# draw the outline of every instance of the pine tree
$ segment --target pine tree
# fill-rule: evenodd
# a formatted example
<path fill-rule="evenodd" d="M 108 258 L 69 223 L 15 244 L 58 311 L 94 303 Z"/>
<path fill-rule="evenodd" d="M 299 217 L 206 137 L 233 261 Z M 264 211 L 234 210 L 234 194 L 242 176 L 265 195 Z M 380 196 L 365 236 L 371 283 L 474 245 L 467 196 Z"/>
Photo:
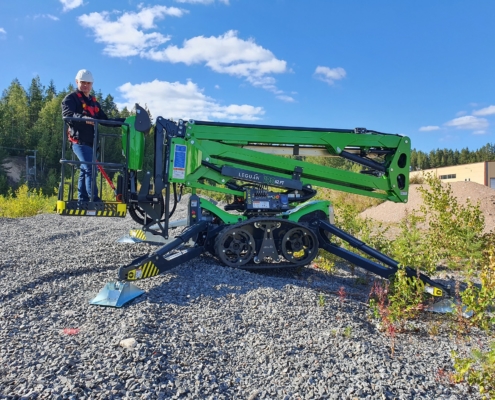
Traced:
<path fill-rule="evenodd" d="M 126 118 L 130 116 L 131 114 L 127 108 L 128 107 L 124 107 L 120 112 L 120 117 L 122 118 Z"/>
<path fill-rule="evenodd" d="M 40 112 L 38 121 L 33 128 L 33 133 L 40 137 L 37 145 L 39 160 L 39 167 L 42 174 L 46 175 L 50 169 L 54 169 L 60 171 L 60 157 L 62 149 L 63 131 L 63 123 L 61 115 L 61 103 L 66 94 L 62 92 L 57 96 L 47 102 Z"/>
<path fill-rule="evenodd" d="M 57 94 L 56 88 L 53 80 L 50 80 L 50 82 L 48 88 L 46 89 L 45 96 L 45 102 L 48 101 L 52 100 Z"/>
<path fill-rule="evenodd" d="M 0 195 L 6 195 L 8 191 L 9 188 L 7 175 L 8 171 L 9 168 L 5 167 L 4 163 L 7 155 L 7 153 L 4 149 L 0 148 Z"/>
<path fill-rule="evenodd" d="M 27 136 L 27 130 L 29 126 L 28 95 L 18 80 L 14 79 L 9 88 L 4 91 L 0 100 L 0 107 L 2 110 L 2 119 L 0 129 L 0 142 L 3 146 L 22 149 L 26 148 Z"/>
<path fill-rule="evenodd" d="M 28 129 L 32 127 L 38 119 L 38 115 L 43 105 L 44 100 L 43 95 L 45 88 L 41 84 L 39 76 L 35 76 L 37 77 L 32 79 L 31 84 L 28 90 L 28 104 L 29 124 Z"/>

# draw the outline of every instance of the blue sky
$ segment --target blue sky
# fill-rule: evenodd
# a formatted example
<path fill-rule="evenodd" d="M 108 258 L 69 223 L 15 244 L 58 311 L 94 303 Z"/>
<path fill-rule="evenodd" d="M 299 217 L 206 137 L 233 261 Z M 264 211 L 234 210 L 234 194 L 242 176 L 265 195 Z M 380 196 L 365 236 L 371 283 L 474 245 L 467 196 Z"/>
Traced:
<path fill-rule="evenodd" d="M 1 0 L 0 5 L 0 89 L 6 89 L 16 77 L 26 89 L 37 74 L 46 86 L 52 78 L 58 90 L 72 83 L 78 69 L 88 68 L 95 77 L 94 89 L 113 95 L 119 107 L 146 104 L 154 117 L 175 118 L 330 128 L 348 128 L 361 127 L 389 133 L 400 133 L 410 137 L 414 148 L 427 152 L 435 148 L 476 149 L 495 140 L 495 1 L 461 0 L 167 0 L 138 1 L 129 0 Z"/>

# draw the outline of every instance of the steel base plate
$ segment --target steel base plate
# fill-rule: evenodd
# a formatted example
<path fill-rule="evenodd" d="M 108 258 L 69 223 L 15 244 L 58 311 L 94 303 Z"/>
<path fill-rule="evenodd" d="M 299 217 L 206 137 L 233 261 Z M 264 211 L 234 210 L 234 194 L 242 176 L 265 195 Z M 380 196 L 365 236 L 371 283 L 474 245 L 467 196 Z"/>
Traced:
<path fill-rule="evenodd" d="M 121 307 L 128 302 L 141 295 L 146 292 L 133 284 L 129 282 L 120 282 L 110 282 L 106 284 L 104 288 L 100 290 L 100 291 L 96 297 L 90 301 L 90 304 L 95 305 L 117 307 Z"/>

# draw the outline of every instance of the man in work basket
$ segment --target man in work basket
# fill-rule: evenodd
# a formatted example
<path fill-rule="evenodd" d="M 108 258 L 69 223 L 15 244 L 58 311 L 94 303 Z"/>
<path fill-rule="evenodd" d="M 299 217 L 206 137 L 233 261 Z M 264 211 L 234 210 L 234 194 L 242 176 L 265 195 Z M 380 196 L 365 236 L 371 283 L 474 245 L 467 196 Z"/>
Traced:
<path fill-rule="evenodd" d="M 77 90 L 67 95 L 62 102 L 62 117 L 68 117 L 83 118 L 124 122 L 124 118 L 109 119 L 93 95 L 90 94 L 92 89 L 94 80 L 91 71 L 84 69 L 80 69 L 75 76 Z M 71 143 L 73 152 L 81 162 L 93 163 L 93 144 L 95 136 L 94 127 L 94 122 L 90 120 L 85 122 L 74 121 L 69 122 L 68 138 Z M 82 202 L 86 202 L 90 201 L 89 196 L 93 184 L 93 197 L 92 201 L 97 202 L 102 201 L 99 197 L 95 181 L 92 176 L 92 168 L 91 164 L 81 163 L 78 185 L 78 201 Z"/>

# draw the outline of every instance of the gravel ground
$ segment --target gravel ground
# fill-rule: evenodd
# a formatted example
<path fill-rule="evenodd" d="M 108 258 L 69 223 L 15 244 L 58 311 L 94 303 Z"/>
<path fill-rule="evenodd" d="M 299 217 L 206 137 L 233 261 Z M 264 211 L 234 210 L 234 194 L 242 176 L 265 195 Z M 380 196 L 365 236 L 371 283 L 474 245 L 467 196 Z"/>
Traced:
<path fill-rule="evenodd" d="M 457 340 L 446 316 L 427 313 L 409 325 L 407 333 L 397 335 L 392 355 L 392 342 L 370 318 L 366 301 L 373 278 L 359 269 L 353 274 L 343 266 L 332 276 L 310 267 L 293 270 L 274 270 L 255 273 L 223 267 L 206 255 L 178 267 L 163 275 L 137 282 L 146 293 L 122 308 L 92 306 L 87 303 L 109 281 L 115 280 L 117 267 L 153 250 L 150 244 L 123 244 L 115 241 L 137 225 L 130 219 L 65 217 L 54 215 L 40 215 L 32 218 L 0 219 L 0 399 L 97 399 L 318 399 L 322 398 L 343 399 L 455 399 L 478 398 L 477 391 L 464 385 L 450 385 L 446 376 L 452 371 L 451 350 L 465 350 L 487 340 L 477 330 L 470 333 L 471 341 Z M 129 339 L 129 349 L 120 345 L 123 339 Z M 345 297 L 335 294 L 343 286 Z"/>

